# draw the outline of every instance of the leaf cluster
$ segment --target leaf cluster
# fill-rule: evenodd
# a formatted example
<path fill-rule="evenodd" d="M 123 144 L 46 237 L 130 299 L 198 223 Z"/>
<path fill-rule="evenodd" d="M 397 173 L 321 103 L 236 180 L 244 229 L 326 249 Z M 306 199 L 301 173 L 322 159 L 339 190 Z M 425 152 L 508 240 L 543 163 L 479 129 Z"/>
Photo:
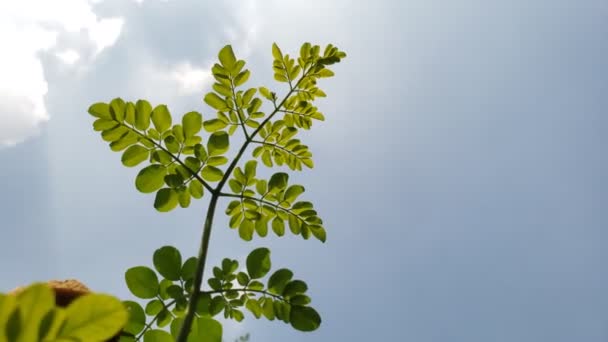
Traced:
<path fill-rule="evenodd" d="M 214 317 L 222 313 L 224 318 L 240 321 L 244 319 L 244 309 L 248 310 L 256 318 L 264 317 L 270 320 L 280 320 L 291 325 L 298 330 L 309 331 L 317 329 L 321 322 L 321 318 L 315 310 L 309 306 L 311 300 L 306 293 L 308 287 L 304 281 L 293 279 L 293 272 L 288 269 L 280 269 L 271 274 L 266 283 L 261 280 L 269 274 L 271 268 L 270 251 L 266 248 L 258 248 L 251 252 L 246 259 L 246 270 L 239 271 L 239 261 L 225 258 L 221 265 L 213 268 L 213 276 L 207 280 L 211 290 L 202 292 L 196 307 L 197 325 L 213 326 L 214 336 L 221 338 L 221 325 L 212 323 Z M 145 338 L 162 334 L 160 329 L 152 329 L 153 324 L 158 328 L 169 326 L 172 338 L 177 337 L 187 308 L 187 303 L 194 290 L 192 286 L 196 258 L 192 257 L 182 262 L 181 254 L 175 247 L 165 246 L 156 250 L 153 257 L 154 269 L 144 266 L 133 267 L 126 271 L 125 276 L 127 286 L 133 295 L 148 302 L 143 306 L 133 301 L 124 301 L 129 311 L 129 320 L 124 330 L 134 336 Z M 213 341 L 208 334 L 199 336 L 195 326 L 188 337 L 194 341 Z"/>
<path fill-rule="evenodd" d="M 127 310 L 120 300 L 106 294 L 85 294 L 76 299 L 66 308 L 56 307 L 54 291 L 46 284 L 42 283 L 34 283 L 15 296 L 0 294 L 0 341 L 34 342 L 39 341 L 49 342 L 58 341 L 105 341 L 118 334 L 126 323 L 128 318 Z"/>
<path fill-rule="evenodd" d="M 289 185 L 289 174 L 282 172 L 274 173 L 269 180 L 260 179 L 256 178 L 257 161 L 253 160 L 246 163 L 244 169 L 238 167 L 233 171 L 233 176 L 229 181 L 229 186 L 233 193 L 229 196 L 239 198 L 230 202 L 226 209 L 226 214 L 230 216 L 229 227 L 238 229 L 240 237 L 247 241 L 251 240 L 255 232 L 262 238 L 268 234 L 269 226 L 277 236 L 284 236 L 287 225 L 294 235 L 300 235 L 306 240 L 312 235 L 324 243 L 326 235 L 322 220 L 314 209 L 312 203 L 307 201 L 297 201 L 298 197 L 306 190 L 302 185 Z"/>

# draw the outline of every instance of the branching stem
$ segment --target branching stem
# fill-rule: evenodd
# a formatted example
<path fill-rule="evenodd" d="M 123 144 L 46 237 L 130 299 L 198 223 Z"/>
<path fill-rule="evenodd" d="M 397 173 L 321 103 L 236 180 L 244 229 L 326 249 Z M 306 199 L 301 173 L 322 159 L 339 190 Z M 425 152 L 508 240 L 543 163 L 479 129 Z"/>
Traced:
<path fill-rule="evenodd" d="M 200 297 L 203 277 L 211 232 L 213 219 L 218 199 L 222 189 L 240 160 L 248 146 L 266 123 L 272 119 L 298 86 L 303 79 L 307 76 L 307 72 L 313 69 L 312 65 L 309 70 L 304 72 L 294 87 L 289 87 L 291 88 L 279 104 L 273 111 L 246 139 L 236 156 L 231 163 L 215 189 L 211 190 L 212 195 L 207 212 L 203 232 L 196 268 L 194 280 L 194 291 L 188 303 L 188 309 L 178 336 L 177 342 L 186 342 L 193 321 L 195 317 L 195 310 L 197 302 Z"/>

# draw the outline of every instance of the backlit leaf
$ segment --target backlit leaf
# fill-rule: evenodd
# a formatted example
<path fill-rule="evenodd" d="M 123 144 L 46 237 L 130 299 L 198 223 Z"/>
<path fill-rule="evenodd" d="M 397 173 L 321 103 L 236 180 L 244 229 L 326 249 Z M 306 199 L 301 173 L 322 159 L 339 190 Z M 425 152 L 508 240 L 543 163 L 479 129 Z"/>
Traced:
<path fill-rule="evenodd" d="M 141 145 L 133 145 L 126 149 L 121 158 L 122 164 L 128 167 L 133 167 L 148 159 L 149 157 L 149 150 Z"/>
<path fill-rule="evenodd" d="M 289 319 L 290 323 L 295 329 L 306 332 L 317 330 L 321 323 L 321 318 L 317 312 L 313 308 L 305 306 L 293 305 L 291 308 Z"/>
<path fill-rule="evenodd" d="M 202 114 L 193 111 L 188 113 L 183 116 L 182 120 L 182 124 L 185 137 L 186 138 L 192 137 L 200 131 L 202 127 Z"/>
<path fill-rule="evenodd" d="M 127 286 L 133 295 L 139 298 L 146 299 L 153 298 L 159 293 L 159 282 L 156 273 L 150 268 L 143 266 L 136 267 L 133 267 L 126 271 L 125 278 Z"/>
<path fill-rule="evenodd" d="M 252 251 L 248 256 L 246 262 L 247 270 L 249 275 L 251 279 L 258 279 L 263 277 L 267 274 L 271 267 L 270 254 L 270 250 L 267 248 L 259 248 Z"/>
<path fill-rule="evenodd" d="M 227 133 L 223 131 L 218 131 L 213 133 L 212 133 L 208 140 L 207 147 L 210 156 L 215 156 L 220 155 L 224 153 L 228 150 L 229 146 L 229 137 Z"/>
<path fill-rule="evenodd" d="M 180 252 L 175 247 L 171 246 L 163 246 L 155 251 L 153 255 L 153 263 L 157 272 L 167 279 L 172 280 L 179 280 L 180 278 L 182 264 L 182 260 Z"/>
<path fill-rule="evenodd" d="M 157 164 L 153 164 L 146 167 L 141 170 L 137 175 L 135 183 L 136 187 L 140 192 L 145 193 L 149 193 L 154 192 L 161 188 L 164 184 L 164 178 L 167 172 L 166 167 Z"/>
<path fill-rule="evenodd" d="M 162 133 L 169 129 L 172 123 L 172 119 L 168 109 L 166 105 L 159 105 L 152 110 L 151 118 L 153 123 L 155 127 L 158 132 Z"/>

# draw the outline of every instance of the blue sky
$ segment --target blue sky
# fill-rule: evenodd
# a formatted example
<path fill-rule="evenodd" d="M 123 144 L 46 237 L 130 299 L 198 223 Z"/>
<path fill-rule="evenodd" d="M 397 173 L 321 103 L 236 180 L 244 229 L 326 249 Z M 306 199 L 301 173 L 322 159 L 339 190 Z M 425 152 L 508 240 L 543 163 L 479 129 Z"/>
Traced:
<path fill-rule="evenodd" d="M 252 248 L 270 246 L 275 267 L 289 267 L 309 283 L 313 302 L 324 318 L 321 330 L 303 335 L 280 323 L 246 318 L 244 324 L 225 324 L 226 338 L 250 331 L 253 341 L 442 341 L 601 342 L 608 340 L 608 154 L 608 3 L 601 0 L 563 1 L 371 1 L 194 1 L 61 0 L 48 9 L 35 1 L 0 4 L 0 37 L 12 38 L 0 61 L 0 159 L 1 289 L 52 278 L 79 278 L 95 290 L 130 298 L 122 277 L 126 268 L 150 264 L 153 251 L 164 244 L 176 245 L 187 256 L 197 252 L 206 201 L 163 215 L 152 209 L 153 196 L 138 193 L 132 183 L 137 170 L 125 169 L 93 130 L 86 110 L 91 103 L 120 97 L 168 104 L 174 115 L 195 109 L 210 117 L 201 96 L 209 90 L 208 68 L 223 45 L 230 43 L 252 72 L 251 83 L 282 89 L 272 80 L 270 46 L 274 40 L 286 51 L 296 51 L 305 40 L 319 44 L 334 43 L 349 54 L 335 69 L 337 76 L 321 84 L 329 97 L 317 104 L 328 119 L 303 136 L 314 154 L 316 168 L 291 177 L 307 187 L 306 198 L 313 201 L 327 223 L 327 244 L 292 237 L 256 239 L 248 243 L 239 240 L 221 215 L 212 234 L 210 266 L 225 257 L 243 259 Z"/>

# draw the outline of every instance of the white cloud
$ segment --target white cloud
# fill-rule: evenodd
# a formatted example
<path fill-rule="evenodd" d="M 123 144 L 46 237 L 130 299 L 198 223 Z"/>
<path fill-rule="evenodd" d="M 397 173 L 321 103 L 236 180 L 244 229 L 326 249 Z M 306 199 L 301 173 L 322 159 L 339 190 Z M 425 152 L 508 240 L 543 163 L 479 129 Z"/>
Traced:
<path fill-rule="evenodd" d="M 37 133 L 41 124 L 50 118 L 43 100 L 48 88 L 40 56 L 56 46 L 59 32 L 87 32 L 95 49 L 95 54 L 114 44 L 120 34 L 123 21 L 119 18 L 110 18 L 98 19 L 92 10 L 91 3 L 85 0 L 20 0 L 20 1 L 0 1 L 0 39 L 3 43 L 3 50 L 0 60 L 0 119 L 0 147 L 14 145 Z M 65 63 L 72 64 L 81 57 L 77 50 L 66 49 L 54 54 Z"/>
<path fill-rule="evenodd" d="M 68 49 L 57 53 L 55 54 L 59 59 L 65 63 L 70 65 L 75 63 L 80 57 L 80 54 L 76 51 L 72 49 Z"/>
<path fill-rule="evenodd" d="M 169 78 L 178 83 L 178 85 L 180 94 L 190 94 L 199 92 L 206 87 L 211 84 L 213 78 L 211 72 L 210 68 L 200 68 L 192 66 L 190 62 L 184 62 L 186 63 L 179 64 L 168 72 Z"/>

